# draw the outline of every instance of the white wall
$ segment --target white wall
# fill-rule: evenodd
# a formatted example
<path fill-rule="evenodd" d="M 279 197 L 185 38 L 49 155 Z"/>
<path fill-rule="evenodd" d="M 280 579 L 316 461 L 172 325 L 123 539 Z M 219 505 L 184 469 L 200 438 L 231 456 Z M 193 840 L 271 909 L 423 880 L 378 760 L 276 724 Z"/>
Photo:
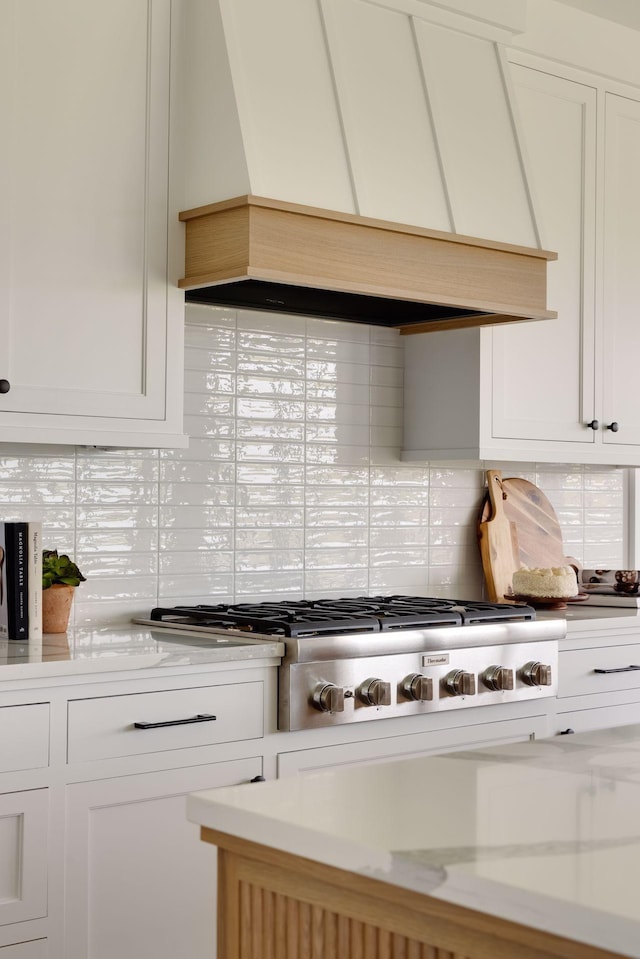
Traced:
<path fill-rule="evenodd" d="M 475 463 L 463 468 L 442 464 L 406 465 L 401 463 L 402 346 L 395 331 L 346 323 L 192 306 L 187 308 L 186 347 L 186 428 L 192 438 L 188 451 L 0 448 L 0 518 L 42 518 L 45 547 L 71 551 L 88 578 L 76 595 L 76 622 L 95 626 L 149 611 L 152 605 L 262 598 L 402 592 L 480 598 L 483 584 L 475 531 L 486 467 L 503 468 L 505 475 L 522 475 L 537 483 L 552 500 L 564 529 L 566 551 L 594 568 L 624 564 L 624 470 Z"/>

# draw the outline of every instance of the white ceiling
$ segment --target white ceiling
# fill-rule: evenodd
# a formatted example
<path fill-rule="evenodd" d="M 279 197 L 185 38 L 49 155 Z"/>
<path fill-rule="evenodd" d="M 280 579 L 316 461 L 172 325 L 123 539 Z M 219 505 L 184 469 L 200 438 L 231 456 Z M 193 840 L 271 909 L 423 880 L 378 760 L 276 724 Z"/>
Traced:
<path fill-rule="evenodd" d="M 586 12 L 618 23 L 640 31 L 640 2 L 636 0 L 559 0 L 557 1 Z"/>

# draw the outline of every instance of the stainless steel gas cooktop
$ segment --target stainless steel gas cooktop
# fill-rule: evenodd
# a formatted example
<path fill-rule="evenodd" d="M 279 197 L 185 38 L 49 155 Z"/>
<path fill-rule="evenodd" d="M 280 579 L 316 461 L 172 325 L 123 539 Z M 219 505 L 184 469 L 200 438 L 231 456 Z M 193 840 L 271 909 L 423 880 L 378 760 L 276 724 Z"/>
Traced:
<path fill-rule="evenodd" d="M 559 640 L 566 633 L 563 619 L 538 620 L 534 609 L 526 605 L 396 595 L 331 599 L 164 607 L 153 608 L 149 621 L 155 628 L 186 629 L 233 638 L 278 639 L 284 642 L 286 653 L 279 671 L 279 728 L 289 730 L 387 718 L 555 695 Z"/>

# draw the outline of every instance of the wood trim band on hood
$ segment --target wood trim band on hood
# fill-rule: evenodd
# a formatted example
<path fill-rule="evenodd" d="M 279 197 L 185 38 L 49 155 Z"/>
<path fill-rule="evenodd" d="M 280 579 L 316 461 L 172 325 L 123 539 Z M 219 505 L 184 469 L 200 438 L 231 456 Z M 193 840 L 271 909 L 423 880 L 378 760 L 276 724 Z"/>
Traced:
<path fill-rule="evenodd" d="M 553 318 L 558 314 L 546 309 L 546 265 L 557 253 L 257 197 L 249 195 L 183 212 L 179 216 L 186 225 L 186 276 L 178 282 L 190 301 L 252 307 L 265 310 L 329 316 L 351 321 L 398 327 L 407 332 Z"/>

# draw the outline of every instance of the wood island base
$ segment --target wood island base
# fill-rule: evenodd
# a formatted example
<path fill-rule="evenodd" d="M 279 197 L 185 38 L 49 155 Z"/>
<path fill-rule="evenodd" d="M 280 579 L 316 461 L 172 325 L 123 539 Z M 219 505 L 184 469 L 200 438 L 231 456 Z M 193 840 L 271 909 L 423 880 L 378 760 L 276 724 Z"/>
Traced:
<path fill-rule="evenodd" d="M 384 883 L 203 827 L 200 838 L 218 847 L 218 959 L 559 959 L 622 959 L 618 955 Z"/>

